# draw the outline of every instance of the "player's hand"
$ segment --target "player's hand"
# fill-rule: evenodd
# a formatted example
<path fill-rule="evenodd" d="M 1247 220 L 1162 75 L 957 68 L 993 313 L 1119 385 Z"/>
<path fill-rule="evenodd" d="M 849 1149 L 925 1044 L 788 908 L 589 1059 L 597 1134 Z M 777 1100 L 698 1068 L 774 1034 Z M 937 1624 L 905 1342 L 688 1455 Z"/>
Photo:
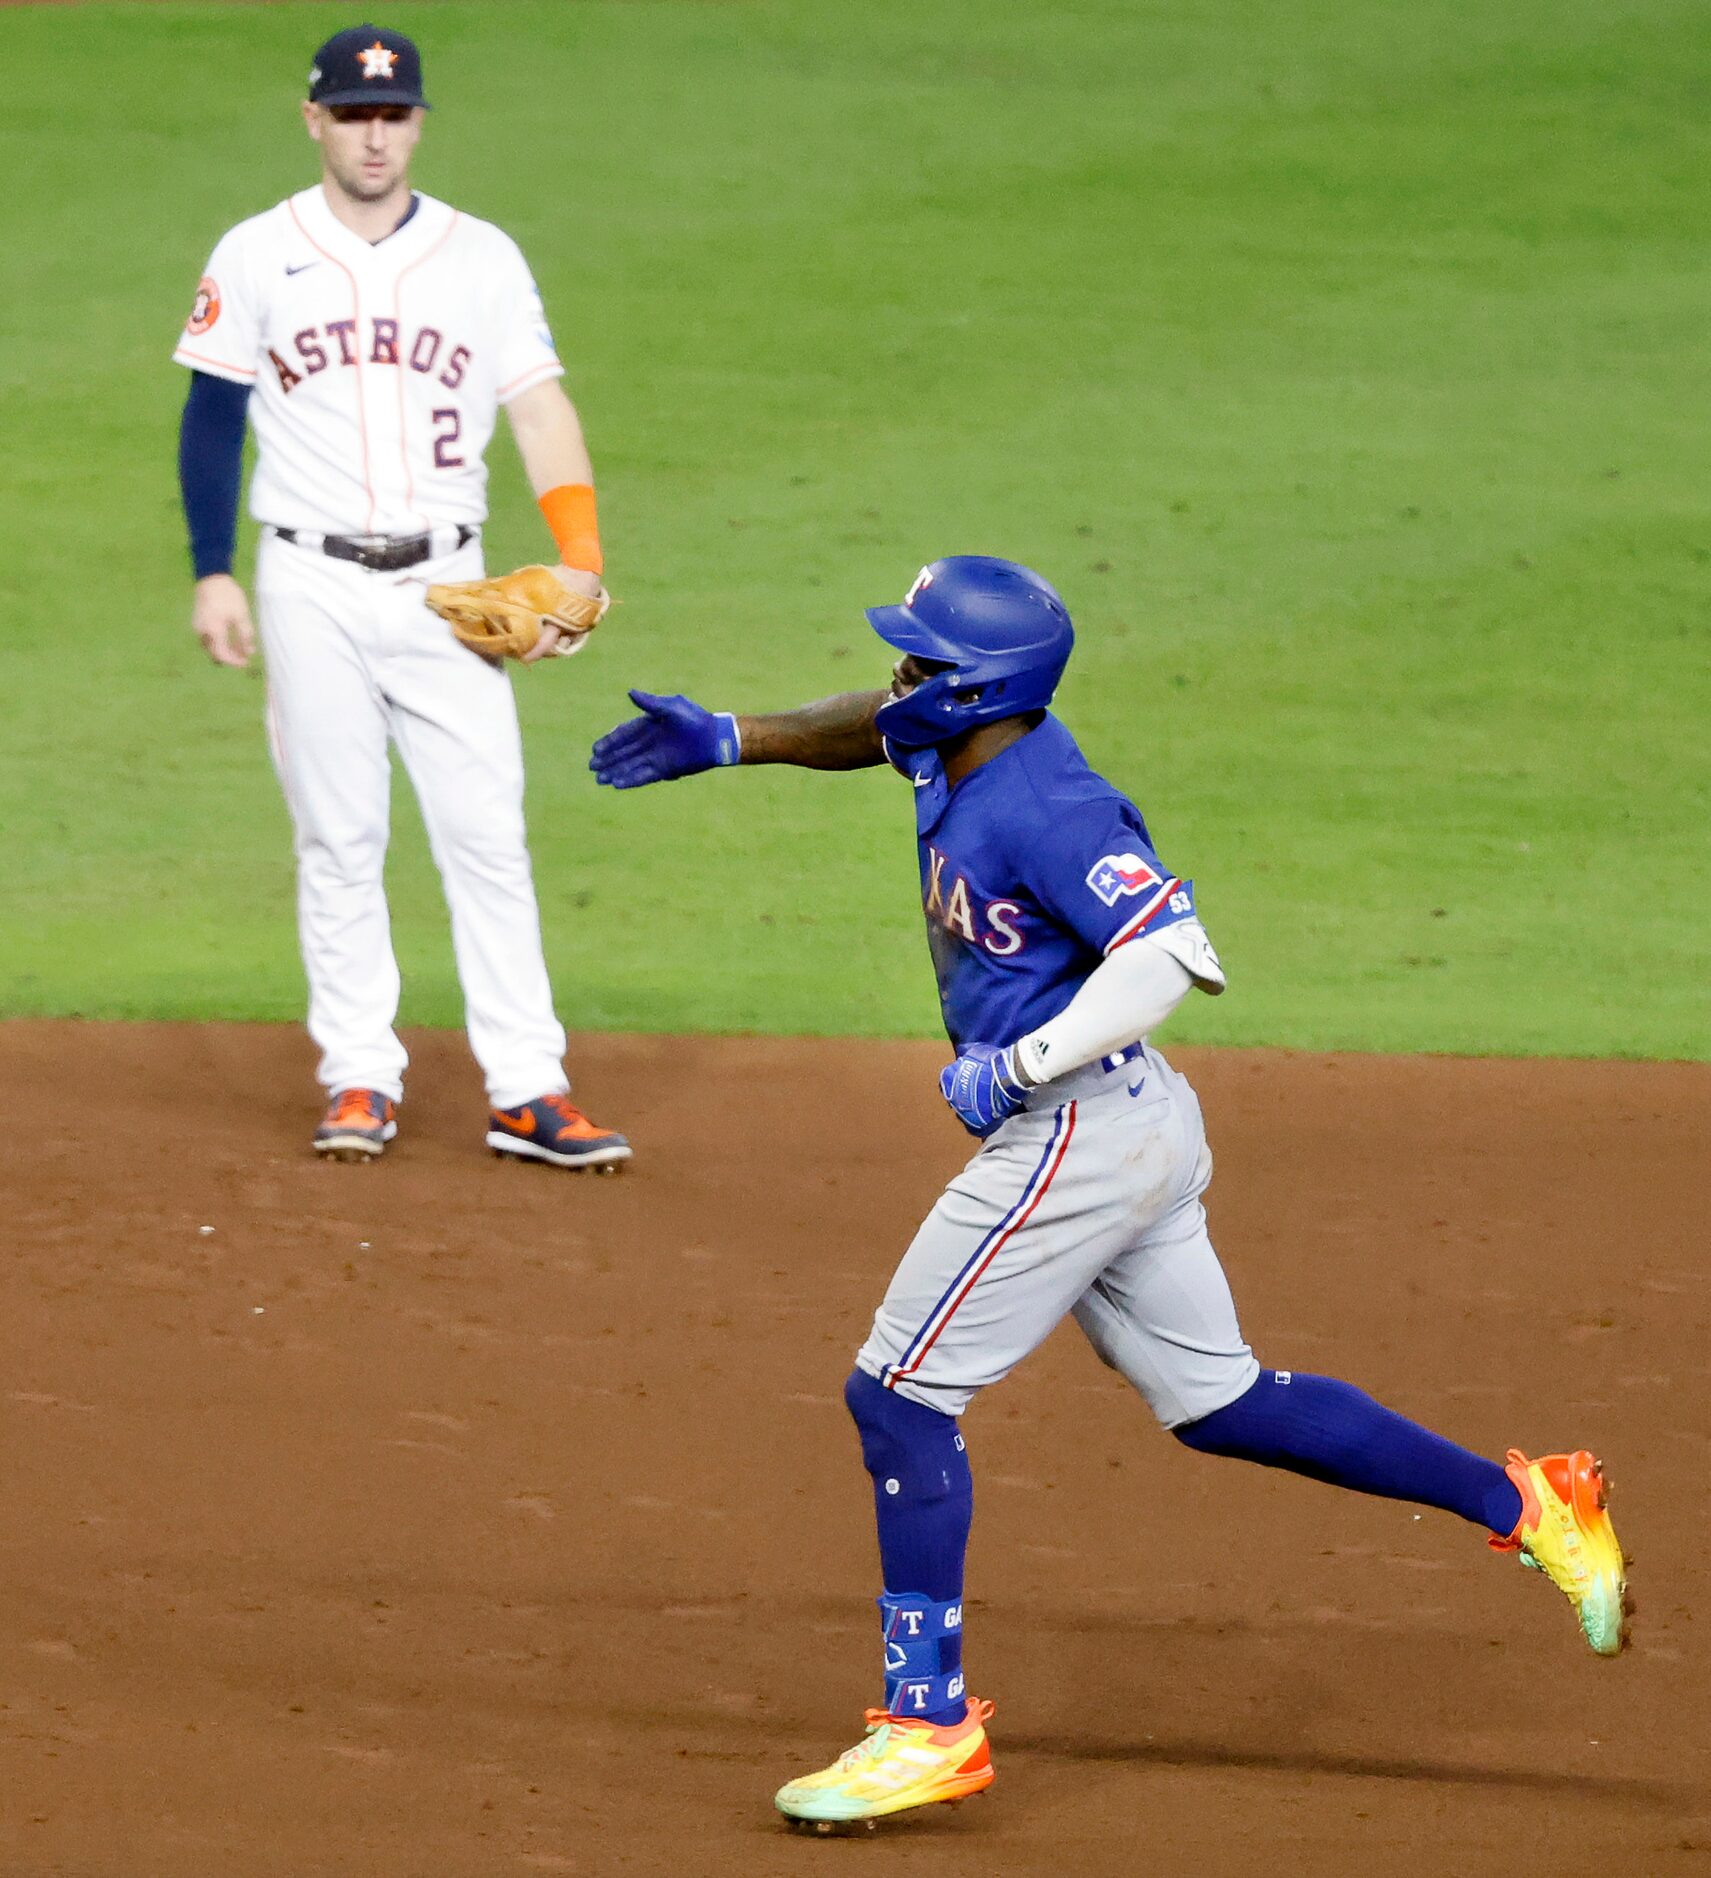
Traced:
<path fill-rule="evenodd" d="M 740 740 L 732 714 L 710 712 L 683 695 L 659 696 L 632 689 L 628 696 L 643 714 L 618 726 L 594 743 L 589 764 L 598 782 L 621 790 L 677 778 L 740 762 Z"/>
<path fill-rule="evenodd" d="M 191 627 L 211 659 L 218 664 L 239 669 L 246 667 L 255 650 L 256 636 L 246 595 L 237 581 L 230 574 L 212 574 L 195 582 Z"/>
<path fill-rule="evenodd" d="M 553 574 L 568 591 L 590 598 L 598 598 L 602 588 L 601 577 L 586 570 L 570 568 L 560 563 L 552 569 Z M 530 663 L 558 654 L 569 637 L 553 624 L 543 626 L 541 636 L 535 647 L 522 656 L 522 662 Z"/>
<path fill-rule="evenodd" d="M 940 1071 L 941 1094 L 968 1131 L 984 1139 L 1024 1106 L 1026 1086 L 1016 1070 L 1011 1051 L 986 1044 L 971 1044 L 959 1049 L 956 1061 Z"/>

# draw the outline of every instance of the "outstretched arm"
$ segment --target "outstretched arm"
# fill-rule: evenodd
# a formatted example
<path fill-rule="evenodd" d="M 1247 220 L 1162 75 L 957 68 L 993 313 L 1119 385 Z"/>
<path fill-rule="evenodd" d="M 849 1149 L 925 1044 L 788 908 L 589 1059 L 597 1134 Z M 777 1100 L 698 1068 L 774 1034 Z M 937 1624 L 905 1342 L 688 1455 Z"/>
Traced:
<path fill-rule="evenodd" d="M 735 719 L 740 742 L 740 761 L 746 764 L 781 763 L 814 769 L 843 770 L 871 767 L 885 761 L 881 738 L 875 726 L 875 715 L 889 695 L 886 691 L 844 693 L 780 713 L 740 716 Z"/>
<path fill-rule="evenodd" d="M 788 712 L 742 716 L 711 712 L 684 696 L 658 696 L 635 690 L 629 694 L 641 713 L 596 741 L 588 764 L 600 783 L 623 789 L 686 776 L 715 767 L 743 764 L 780 763 L 823 770 L 848 770 L 874 766 L 886 760 L 874 719 L 889 694 L 884 691 L 841 694 Z"/>

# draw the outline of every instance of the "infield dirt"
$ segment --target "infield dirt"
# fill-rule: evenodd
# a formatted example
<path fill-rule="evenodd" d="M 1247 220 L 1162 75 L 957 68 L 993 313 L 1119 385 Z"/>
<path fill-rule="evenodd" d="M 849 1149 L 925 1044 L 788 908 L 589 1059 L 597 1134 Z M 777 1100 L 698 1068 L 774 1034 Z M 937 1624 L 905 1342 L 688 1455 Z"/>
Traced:
<path fill-rule="evenodd" d="M 978 1487 L 968 1635 L 972 1687 L 997 1701 L 994 1792 L 849 1843 L 794 1840 L 771 1814 L 773 1787 L 853 1741 L 876 1686 L 872 1517 L 839 1387 L 892 1263 L 965 1147 L 932 1089 L 935 1045 L 585 1038 L 572 1057 L 588 1107 L 633 1132 L 638 1162 L 617 1181 L 496 1163 L 480 1149 L 480 1092 L 458 1037 L 421 1034 L 400 1143 L 374 1168 L 315 1165 L 305 1043 L 288 1029 L 14 1023 L 0 1027 L 9 1247 L 0 1282 L 8 1495 L 0 1555 L 0 1869 L 10 1878 L 256 1878 L 257 1874 L 744 1873 L 1226 1873 L 1459 1872 L 1505 1865 L 1711 1873 L 1710 1285 L 1701 1214 L 1711 1069 L 1174 1051 L 1202 1090 L 1215 1152 L 1212 1223 L 1261 1360 L 1343 1374 L 1475 1447 L 1592 1445 L 1607 1457 L 1640 1605 L 1634 1648 L 1614 1664 L 1587 1654 L 1560 1599 L 1453 1520 L 1180 1451 L 1068 1329 L 967 1417 Z"/>

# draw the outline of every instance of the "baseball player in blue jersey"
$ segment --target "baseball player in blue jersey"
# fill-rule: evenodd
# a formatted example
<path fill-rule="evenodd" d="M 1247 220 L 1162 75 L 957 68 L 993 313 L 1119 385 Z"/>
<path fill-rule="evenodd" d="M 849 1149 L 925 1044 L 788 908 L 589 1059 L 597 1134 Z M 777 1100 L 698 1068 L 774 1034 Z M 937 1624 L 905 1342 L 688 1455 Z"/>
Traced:
<path fill-rule="evenodd" d="M 828 1830 L 981 1791 L 994 1779 L 985 1725 L 993 1706 L 967 1695 L 962 1665 L 964 1569 L 973 1484 L 959 1417 L 977 1391 L 1000 1380 L 1068 1314 L 1184 1445 L 1459 1514 L 1564 1591 L 1594 1652 L 1614 1656 L 1625 1643 L 1625 1561 L 1608 1515 L 1600 1462 L 1586 1450 L 1498 1463 L 1457 1446 L 1330 1377 L 1262 1368 L 1244 1340 L 1201 1205 L 1212 1167 L 1196 1095 L 1146 1038 L 1192 990 L 1221 994 L 1225 975 L 1197 912 L 1194 886 L 1161 861 L 1139 809 L 1088 765 L 1067 729 L 1047 709 L 1073 647 L 1072 623 L 1057 592 L 1032 571 L 1005 560 L 963 555 L 924 568 L 901 604 L 868 611 L 874 630 L 900 654 L 891 686 L 764 717 L 714 713 L 685 698 L 630 694 L 643 713 L 598 741 L 590 764 L 601 782 L 626 789 L 743 762 L 848 770 L 889 762 L 913 785 L 923 902 L 945 1021 L 956 1056 L 940 1075 L 943 1097 L 981 1146 L 920 1227 L 882 1302 L 844 1390 L 873 1486 L 883 1575 L 884 1706 L 868 1711 L 866 1737 L 823 1770 L 787 1782 L 775 1802 L 788 1819 Z"/>

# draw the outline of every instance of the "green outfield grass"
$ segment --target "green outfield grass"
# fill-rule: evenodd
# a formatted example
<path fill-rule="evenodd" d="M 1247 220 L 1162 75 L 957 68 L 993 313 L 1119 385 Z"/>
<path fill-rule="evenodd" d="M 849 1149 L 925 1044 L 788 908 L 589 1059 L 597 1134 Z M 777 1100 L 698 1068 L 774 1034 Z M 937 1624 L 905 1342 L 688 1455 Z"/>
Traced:
<path fill-rule="evenodd" d="M 584 659 L 523 677 L 534 851 L 563 1013 L 573 1026 L 925 1034 L 937 1020 L 916 903 L 909 794 L 886 775 L 724 774 L 624 798 L 594 790 L 583 762 L 631 683 L 758 709 L 883 680 L 888 661 L 860 617 L 940 552 L 991 551 L 1031 561 L 1060 583 L 1083 635 L 1060 705 L 1092 757 L 1140 800 L 1167 861 L 1195 878 L 1232 990 L 1190 1003 L 1171 1034 L 1213 1041 L 1509 1053 L 1711 1056 L 1706 987 L 1711 431 L 1711 193 L 1705 183 L 1711 44 L 1696 0 L 1413 0 L 1240 8 L 1199 0 L 463 4 L 382 7 L 422 42 L 434 101 L 417 181 L 512 230 L 536 266 L 596 455 L 616 613 Z M 284 1018 L 300 1009 L 287 831 L 261 738 L 262 683 L 208 667 L 186 632 L 188 585 L 171 454 L 184 378 L 167 360 L 205 256 L 220 230 L 313 177 L 294 111 L 311 49 L 350 8 L 158 5 L 0 11 L 7 218 L 4 654 L 0 664 L 0 1010 Z M 448 937 L 419 825 L 403 813 L 391 869 L 410 1020 L 457 1021 Z M 546 539 L 502 439 L 489 558 L 538 558 Z"/>

